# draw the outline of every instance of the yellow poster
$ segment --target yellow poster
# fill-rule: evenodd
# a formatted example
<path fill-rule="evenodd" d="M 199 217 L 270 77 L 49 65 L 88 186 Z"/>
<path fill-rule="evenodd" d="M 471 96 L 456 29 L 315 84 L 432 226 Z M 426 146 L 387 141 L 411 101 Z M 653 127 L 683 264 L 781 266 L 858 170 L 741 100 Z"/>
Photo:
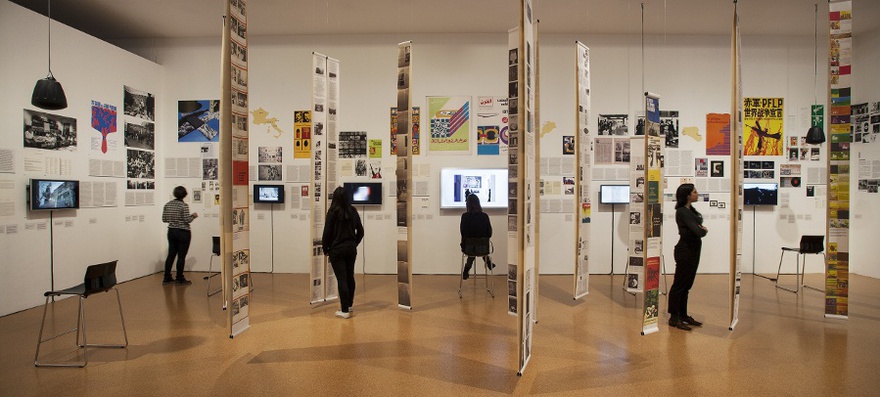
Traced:
<path fill-rule="evenodd" d="M 294 158 L 310 158 L 311 154 L 311 112 L 307 110 L 294 112 Z"/>
<path fill-rule="evenodd" d="M 743 112 L 744 156 L 779 156 L 783 154 L 783 141 L 784 137 L 783 128 L 783 98 L 743 98 Z"/>
<path fill-rule="evenodd" d="M 368 142 L 368 158 L 382 158 L 382 139 L 370 139 Z"/>

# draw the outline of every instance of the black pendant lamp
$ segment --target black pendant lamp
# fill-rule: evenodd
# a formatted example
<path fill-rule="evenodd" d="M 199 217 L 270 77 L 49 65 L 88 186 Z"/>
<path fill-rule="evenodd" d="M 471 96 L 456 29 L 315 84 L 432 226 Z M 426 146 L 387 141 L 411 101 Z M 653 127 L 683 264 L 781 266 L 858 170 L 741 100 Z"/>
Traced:
<path fill-rule="evenodd" d="M 826 141 L 825 135 L 821 123 L 818 125 L 812 125 L 807 132 L 805 139 L 806 143 L 811 144 L 820 144 Z M 815 47 L 814 58 L 814 103 L 817 102 L 817 98 L 816 94 L 817 88 L 818 64 L 818 4 L 815 4 L 815 16 L 816 14 L 814 43 Z"/>
<path fill-rule="evenodd" d="M 34 87 L 31 102 L 33 106 L 48 110 L 56 110 L 65 109 L 68 105 L 66 96 L 60 82 L 55 79 L 51 71 L 51 0 L 49 0 L 47 15 L 49 23 L 49 71 L 47 77 L 37 81 Z"/>

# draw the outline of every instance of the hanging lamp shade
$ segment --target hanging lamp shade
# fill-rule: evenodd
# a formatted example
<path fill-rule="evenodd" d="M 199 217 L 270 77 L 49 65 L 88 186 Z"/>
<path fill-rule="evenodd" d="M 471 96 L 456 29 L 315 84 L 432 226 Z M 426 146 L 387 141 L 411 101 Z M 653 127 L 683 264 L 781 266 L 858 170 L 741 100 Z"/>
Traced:
<path fill-rule="evenodd" d="M 808 131 L 805 138 L 806 143 L 811 144 L 820 144 L 826 141 L 825 135 L 822 126 L 812 126 Z"/>
<path fill-rule="evenodd" d="M 37 107 L 48 110 L 56 110 L 65 109 L 68 105 L 67 99 L 61 84 L 51 75 L 37 81 L 33 91 L 31 103 Z"/>

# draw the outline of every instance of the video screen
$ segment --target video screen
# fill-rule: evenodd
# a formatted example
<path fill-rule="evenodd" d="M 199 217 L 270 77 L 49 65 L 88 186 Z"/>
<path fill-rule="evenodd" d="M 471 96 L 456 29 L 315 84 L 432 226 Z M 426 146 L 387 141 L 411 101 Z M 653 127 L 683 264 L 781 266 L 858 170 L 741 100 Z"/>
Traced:
<path fill-rule="evenodd" d="M 466 208 L 466 197 L 470 194 L 476 194 L 480 199 L 481 207 L 486 208 L 507 208 L 508 202 L 508 169 L 469 169 L 443 168 L 440 175 L 441 181 L 440 189 L 441 199 L 441 209 Z"/>
<path fill-rule="evenodd" d="M 344 189 L 351 194 L 352 201 L 352 205 L 382 205 L 382 183 L 378 182 L 350 182 L 343 185 Z"/>
<path fill-rule="evenodd" d="M 30 206 L 31 210 L 48 210 L 71 209 L 79 208 L 79 181 L 33 179 L 30 183 Z"/>
<path fill-rule="evenodd" d="M 599 200 L 601 204 L 628 204 L 630 201 L 630 185 L 601 185 L 600 188 Z"/>
<path fill-rule="evenodd" d="M 284 203 L 284 189 L 283 185 L 254 185 L 253 199 L 254 203 Z"/>
<path fill-rule="evenodd" d="M 744 205 L 777 205 L 778 201 L 778 185 L 775 183 L 745 183 L 743 186 L 743 193 Z"/>

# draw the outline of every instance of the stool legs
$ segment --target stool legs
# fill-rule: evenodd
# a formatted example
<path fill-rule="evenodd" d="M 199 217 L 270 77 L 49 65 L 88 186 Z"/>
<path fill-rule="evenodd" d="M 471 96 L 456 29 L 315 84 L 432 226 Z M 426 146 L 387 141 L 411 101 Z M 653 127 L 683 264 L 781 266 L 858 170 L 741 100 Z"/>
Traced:
<path fill-rule="evenodd" d="M 485 280 L 485 286 L 486 290 L 493 299 L 494 295 L 491 284 L 495 284 L 490 281 L 490 276 L 494 275 L 492 269 L 487 268 L 490 261 L 489 256 L 483 256 L 484 264 L 484 275 L 482 276 Z M 463 274 L 468 256 L 462 255 L 461 267 L 459 274 Z M 460 299 L 462 298 L 462 294 L 463 278 L 459 278 L 459 287 L 458 294 Z M 474 266 L 472 266 L 473 274 L 472 278 L 476 279 L 478 276 L 477 267 L 474 263 Z M 475 283 L 476 286 L 476 280 Z"/>

